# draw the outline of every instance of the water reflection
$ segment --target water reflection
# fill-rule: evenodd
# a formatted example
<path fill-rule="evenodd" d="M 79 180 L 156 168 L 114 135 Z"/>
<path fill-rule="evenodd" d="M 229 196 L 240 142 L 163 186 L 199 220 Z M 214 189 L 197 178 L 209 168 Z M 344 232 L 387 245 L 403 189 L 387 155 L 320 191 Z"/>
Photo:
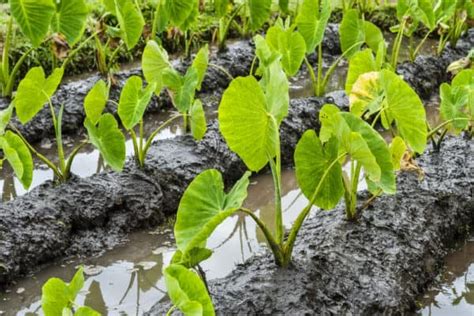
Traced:
<path fill-rule="evenodd" d="M 474 235 L 461 249 L 447 256 L 445 269 L 441 276 L 441 284 L 427 292 L 420 302 L 423 307 L 420 311 L 419 315 L 449 315 L 470 316 L 474 315 Z"/>

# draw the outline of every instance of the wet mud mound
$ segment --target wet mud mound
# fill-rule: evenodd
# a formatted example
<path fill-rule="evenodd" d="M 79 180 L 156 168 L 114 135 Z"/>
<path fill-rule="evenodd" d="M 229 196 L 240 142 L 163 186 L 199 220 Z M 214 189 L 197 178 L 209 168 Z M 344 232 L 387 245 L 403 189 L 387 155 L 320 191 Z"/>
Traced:
<path fill-rule="evenodd" d="M 398 191 L 394 196 L 381 196 L 365 211 L 356 223 L 346 221 L 342 205 L 329 212 L 319 211 L 304 223 L 295 248 L 293 265 L 287 269 L 280 269 L 274 265 L 271 255 L 266 253 L 251 258 L 226 277 L 210 282 L 210 290 L 218 315 L 403 315 L 415 313 L 417 307 L 415 300 L 428 286 L 442 266 L 443 259 L 455 241 L 466 236 L 467 229 L 474 220 L 474 141 L 450 137 L 444 144 L 441 153 L 427 152 L 418 160 L 426 175 L 421 181 L 416 173 L 401 172 L 398 181 Z M 150 311 L 148 315 L 161 315 L 168 303 L 161 303 Z"/>
<path fill-rule="evenodd" d="M 49 263 L 55 259 L 73 255 L 92 255 L 118 244 L 128 232 L 142 228 L 155 226 L 163 221 L 166 216 L 175 213 L 181 196 L 187 186 L 198 173 L 210 168 L 216 168 L 223 172 L 226 182 L 231 183 L 240 177 L 245 170 L 245 166 L 237 156 L 231 152 L 220 135 L 216 121 L 210 124 L 209 129 L 203 141 L 196 143 L 189 135 L 155 142 L 147 157 L 145 170 L 138 169 L 131 160 L 122 173 L 108 172 L 97 174 L 87 178 L 75 178 L 65 184 L 56 186 L 49 182 L 14 200 L 0 205 L 0 287 L 17 277 L 38 269 L 41 264 Z M 324 98 L 310 98 L 292 101 L 290 114 L 282 125 L 283 154 L 287 165 L 292 163 L 291 156 L 297 141 L 305 130 L 311 128 L 319 128 L 317 119 L 319 110 L 324 102 Z M 334 95 L 335 103 L 343 105 L 348 101 L 341 95 Z"/>

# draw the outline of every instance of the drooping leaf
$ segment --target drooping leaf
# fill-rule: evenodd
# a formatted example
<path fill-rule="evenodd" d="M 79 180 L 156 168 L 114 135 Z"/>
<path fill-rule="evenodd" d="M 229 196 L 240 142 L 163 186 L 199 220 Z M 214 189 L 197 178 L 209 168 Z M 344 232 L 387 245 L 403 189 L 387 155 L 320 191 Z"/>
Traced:
<path fill-rule="evenodd" d="M 304 0 L 301 6 L 296 22 L 299 31 L 305 40 L 306 44 L 306 50 L 307 54 L 313 53 L 318 45 L 322 42 L 325 30 L 331 14 L 331 5 L 329 0 L 321 0 L 321 12 L 319 5 L 319 0 Z"/>
<path fill-rule="evenodd" d="M 56 9 L 54 2 L 51 0 L 9 0 L 11 13 L 17 22 L 24 35 L 30 40 L 34 47 L 37 47 L 41 44 L 48 32 L 51 21 Z"/>
<path fill-rule="evenodd" d="M 365 34 L 364 21 L 359 18 L 359 14 L 358 10 L 354 9 L 350 9 L 345 12 L 339 28 L 341 49 L 346 55 L 348 59 L 355 54 L 361 47 L 365 40 Z"/>
<path fill-rule="evenodd" d="M 14 101 L 17 115 L 21 123 L 24 124 L 31 120 L 43 107 L 53 95 L 62 79 L 64 68 L 56 68 L 50 76 L 46 78 L 43 69 L 40 67 L 35 67 L 30 69 L 19 85 L 17 91 Z"/>
<path fill-rule="evenodd" d="M 136 46 L 142 34 L 144 25 L 145 23 L 140 9 L 136 5 L 134 1 L 130 0 L 116 0 L 116 9 L 117 17 L 119 24 L 121 32 L 121 37 L 124 41 L 126 45 L 129 50 Z"/>
<path fill-rule="evenodd" d="M 338 155 L 338 142 L 334 137 L 324 146 L 313 130 L 308 130 L 302 137 L 298 143 L 295 152 L 295 157 L 296 175 L 299 186 L 306 197 L 311 201 L 316 193 L 315 203 L 314 204 L 324 209 L 330 209 L 335 207 L 344 193 L 344 188 L 342 180 L 342 167 L 340 163 L 337 159 Z"/>
<path fill-rule="evenodd" d="M 174 305 L 178 307 L 185 316 L 211 316 L 215 315 L 213 305 L 206 288 L 203 282 L 196 273 L 195 273 L 181 265 L 176 264 L 172 264 L 164 270 L 165 281 L 169 296 Z"/>
<path fill-rule="evenodd" d="M 209 62 L 209 48 L 207 44 L 205 46 L 200 49 L 195 58 L 192 64 L 192 67 L 196 69 L 198 76 L 198 81 L 197 90 L 200 91 L 201 89 L 202 83 L 206 74 Z"/>
<path fill-rule="evenodd" d="M 188 187 L 182 197 L 179 206 L 175 225 L 174 229 L 176 241 L 178 248 L 185 255 L 194 248 L 202 248 L 206 246 L 206 242 L 208 238 L 220 223 L 239 209 L 247 196 L 247 188 L 249 184 L 249 180 L 250 172 L 245 173 L 243 177 L 236 183 L 231 191 L 227 195 L 224 190 L 224 185 L 221 174 L 216 170 L 211 169 L 203 172 L 194 179 Z"/>
<path fill-rule="evenodd" d="M 206 132 L 207 128 L 205 114 L 203 108 L 202 102 L 199 100 L 195 100 L 190 110 L 191 127 L 191 131 L 193 136 L 196 140 L 201 140 L 204 136 Z"/>
<path fill-rule="evenodd" d="M 173 69 L 169 69 L 164 72 L 163 77 L 163 82 L 170 92 L 173 103 L 180 113 L 184 113 L 188 111 L 191 107 L 194 101 L 195 94 L 198 83 L 198 73 L 196 69 L 191 66 L 183 77 L 178 72 Z"/>
<path fill-rule="evenodd" d="M 80 39 L 85 29 L 87 17 L 89 13 L 87 6 L 84 0 L 61 0 L 56 6 L 56 12 L 53 18 L 53 27 L 55 31 L 64 35 L 69 45 L 72 46 L 76 44 Z"/>
<path fill-rule="evenodd" d="M 281 64 L 287 76 L 291 77 L 297 74 L 304 60 L 306 51 L 306 45 L 303 36 L 299 32 L 295 32 L 291 29 L 285 30 L 277 26 L 273 26 L 268 30 L 266 39 L 272 49 L 281 55 Z"/>
<path fill-rule="evenodd" d="M 107 164 L 115 171 L 121 171 L 125 162 L 125 138 L 118 126 L 117 122 L 112 114 L 108 113 L 102 115 L 98 122 L 97 126 L 86 118 L 84 125 L 87 129 L 90 141 L 99 151 Z"/>
<path fill-rule="evenodd" d="M 250 28 L 254 31 L 258 30 L 270 17 L 271 11 L 272 0 L 247 0 L 249 10 L 250 18 Z"/>
<path fill-rule="evenodd" d="M 406 145 L 402 138 L 398 136 L 392 140 L 390 147 L 390 151 L 392 156 L 392 163 L 395 171 L 399 170 L 401 166 L 401 161 L 407 149 Z"/>
<path fill-rule="evenodd" d="M 124 127 L 128 130 L 132 129 L 142 120 L 143 116 L 156 88 L 156 83 L 152 83 L 145 88 L 143 88 L 143 83 L 141 78 L 137 76 L 131 76 L 126 82 L 122 90 L 119 102 L 118 110 L 118 114 Z"/>
<path fill-rule="evenodd" d="M 171 68 L 167 51 L 160 46 L 153 40 L 148 41 L 143 53 L 142 60 L 142 68 L 144 76 L 148 83 L 156 83 L 156 87 L 155 94 L 159 95 L 164 86 L 163 79 L 163 74 L 166 70 Z"/>
<path fill-rule="evenodd" d="M 84 103 L 84 109 L 87 117 L 93 124 L 97 124 L 107 103 L 109 95 L 108 88 L 106 84 L 103 80 L 99 80 L 88 93 L 85 98 Z"/>
<path fill-rule="evenodd" d="M 277 110 L 274 106 L 279 104 L 267 104 L 267 97 L 257 81 L 253 76 L 248 77 L 242 77 L 235 79 L 224 93 L 222 99 L 219 109 L 219 115 L 220 129 L 230 149 L 237 153 L 251 171 L 260 171 L 268 162 L 272 158 L 276 156 L 276 148 L 278 141 L 278 126 L 276 116 L 280 117 L 284 117 L 284 113 Z"/>
<path fill-rule="evenodd" d="M 358 116 L 360 116 L 367 111 L 371 115 L 380 111 L 383 126 L 388 130 L 394 122 L 400 135 L 410 147 L 418 153 L 422 153 L 426 146 L 427 133 L 425 109 L 419 97 L 413 89 L 401 78 L 396 74 L 388 70 L 383 70 L 379 72 L 366 73 L 360 77 L 353 86 L 350 96 L 350 101 L 351 111 Z"/>
<path fill-rule="evenodd" d="M 15 174 L 22 184 L 25 189 L 29 188 L 32 182 L 33 174 L 33 161 L 30 150 L 21 138 L 21 137 L 10 131 L 6 131 L 6 132 L 0 139 L 0 143 L 2 151 L 3 149 L 4 156 L 11 166 Z"/>

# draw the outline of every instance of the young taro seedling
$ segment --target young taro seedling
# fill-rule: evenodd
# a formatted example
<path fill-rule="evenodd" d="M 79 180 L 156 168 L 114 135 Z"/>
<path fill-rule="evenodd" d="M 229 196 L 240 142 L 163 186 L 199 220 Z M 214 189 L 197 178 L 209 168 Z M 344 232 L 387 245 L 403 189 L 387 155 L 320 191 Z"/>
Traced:
<path fill-rule="evenodd" d="M 144 75 L 147 81 L 155 85 L 155 94 L 159 96 L 164 87 L 171 98 L 173 105 L 180 113 L 179 117 L 183 118 L 185 132 L 190 128 L 195 139 L 200 139 L 204 136 L 206 129 L 206 125 L 204 112 L 201 101 L 195 99 L 195 95 L 196 91 L 200 91 L 209 63 L 208 46 L 202 47 L 197 54 L 192 64 L 183 75 L 173 68 L 169 60 L 167 52 L 154 41 L 149 41 L 144 51 L 142 62 L 142 67 Z"/>
<path fill-rule="evenodd" d="M 7 97 L 11 97 L 20 67 L 26 60 L 29 54 L 45 42 L 52 40 L 52 52 L 57 42 L 65 42 L 70 48 L 80 41 L 85 29 L 86 19 L 89 13 L 84 0 L 70 0 L 66 1 L 40 0 L 36 1 L 18 0 L 9 0 L 11 17 L 8 20 L 1 59 L 0 72 L 0 88 L 2 96 Z M 14 27 L 13 20 L 15 20 L 23 34 L 30 40 L 31 47 L 18 59 L 11 70 L 9 57 L 14 31 Z M 68 57 L 63 64 L 63 69 L 77 51 L 83 47 L 84 43 L 92 38 L 89 38 L 68 54 Z M 50 30 L 54 33 L 48 37 L 47 36 Z M 53 52 L 52 59 L 55 61 L 55 54 Z"/>
<path fill-rule="evenodd" d="M 50 278 L 43 286 L 41 304 L 42 310 L 45 316 L 69 315 L 82 316 L 100 316 L 101 314 L 89 307 L 85 306 L 78 306 L 75 302 L 78 294 L 84 286 L 84 276 L 83 269 L 81 266 L 76 273 L 70 283 L 66 283 L 62 280 L 58 278 Z"/>
<path fill-rule="evenodd" d="M 440 95 L 441 99 L 440 110 L 441 118 L 445 121 L 431 130 L 428 136 L 431 140 L 435 149 L 439 150 L 445 135 L 449 132 L 459 133 L 464 130 L 468 135 L 472 136 L 474 123 L 474 69 L 468 69 L 460 72 L 453 80 L 451 84 L 443 83 L 440 88 Z"/>
<path fill-rule="evenodd" d="M 67 158 L 65 154 L 62 135 L 62 120 L 64 109 L 63 104 L 57 113 L 51 99 L 61 81 L 64 72 L 63 68 L 57 68 L 48 78 L 41 67 L 36 67 L 31 69 L 20 83 L 14 99 L 10 106 L 0 114 L 3 130 L 8 126 L 13 132 L 7 131 L 5 135 L 6 140 L 3 144 L 4 151 L 17 176 L 26 188 L 31 184 L 31 177 L 33 165 L 30 161 L 29 151 L 34 154 L 52 170 L 57 181 L 63 183 L 70 179 L 72 162 L 81 149 L 90 142 L 98 149 L 107 163 L 115 170 L 121 170 L 125 160 L 125 153 L 124 138 L 117 125 L 115 118 L 110 114 L 102 114 L 103 107 L 97 92 L 100 85 L 104 100 L 104 107 L 108 90 L 104 82 L 99 82 L 93 90 L 86 96 L 85 103 L 86 114 L 94 112 L 94 116 L 88 115 L 85 122 L 89 138 L 78 145 L 72 150 Z M 57 165 L 37 151 L 23 136 L 11 121 L 14 109 L 21 124 L 25 124 L 31 121 L 46 104 L 48 105 L 53 123 L 55 134 L 58 157 Z M 7 145 L 14 141 L 19 145 L 15 155 Z M 22 150 L 25 146 L 29 149 L 27 154 Z M 94 107 L 94 111 L 89 110 Z M 6 152 L 10 151 L 10 155 Z"/>
<path fill-rule="evenodd" d="M 360 18 L 357 10 L 349 10 L 345 12 L 339 31 L 342 54 L 329 68 L 323 77 L 323 62 L 322 43 L 325 31 L 331 12 L 331 5 L 329 0 L 304 0 L 296 21 L 297 28 L 305 40 L 306 46 L 306 54 L 312 54 L 317 47 L 317 55 L 318 61 L 317 76 L 307 58 L 304 59 L 312 80 L 316 96 L 322 96 L 332 74 L 343 58 L 349 58 L 359 50 L 364 43 L 376 50 L 384 43 L 383 37 L 381 32 L 375 25 Z"/>

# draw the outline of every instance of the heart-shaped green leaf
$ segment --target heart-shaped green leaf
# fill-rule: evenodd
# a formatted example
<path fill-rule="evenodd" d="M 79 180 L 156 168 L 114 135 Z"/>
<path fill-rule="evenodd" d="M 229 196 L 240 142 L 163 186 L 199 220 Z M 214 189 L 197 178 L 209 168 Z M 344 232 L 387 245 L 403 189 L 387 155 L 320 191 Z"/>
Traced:
<path fill-rule="evenodd" d="M 134 1 L 130 0 L 116 0 L 116 9 L 117 17 L 119 24 L 121 32 L 121 36 L 127 46 L 129 50 L 136 46 L 142 34 L 144 25 L 145 23 L 140 9 L 136 5 Z"/>
<path fill-rule="evenodd" d="M 88 132 L 91 143 L 98 149 L 105 161 L 114 171 L 122 171 L 125 161 L 125 138 L 118 126 L 117 122 L 112 114 L 107 113 L 102 115 L 98 122 L 97 126 L 88 119 L 86 119 L 84 124 Z"/>
<path fill-rule="evenodd" d="M 86 26 L 86 22 L 89 11 L 84 0 L 61 0 L 56 6 L 56 12 L 52 21 L 53 29 L 65 36 L 68 43 L 71 46 L 75 45 L 81 38 Z"/>
<path fill-rule="evenodd" d="M 118 109 L 118 114 L 124 127 L 128 130 L 133 129 L 142 119 L 146 109 L 153 95 L 153 93 L 156 88 L 156 83 L 153 83 L 145 88 L 143 88 L 143 83 L 141 78 L 137 76 L 131 76 L 126 82 L 121 93 Z"/>
<path fill-rule="evenodd" d="M 305 40 L 306 44 L 306 53 L 308 54 L 313 53 L 318 45 L 320 45 L 323 39 L 325 30 L 331 14 L 331 5 L 329 0 L 321 0 L 321 9 L 319 4 L 320 0 L 304 0 L 301 6 L 300 11 L 297 17 L 296 22 L 299 31 Z"/>
<path fill-rule="evenodd" d="M 51 21 L 56 9 L 54 2 L 51 0 L 9 0 L 11 13 L 17 22 L 24 35 L 30 40 L 34 47 L 37 47 L 41 44 L 48 32 Z"/>
<path fill-rule="evenodd" d="M 103 80 L 99 80 L 87 94 L 84 100 L 84 109 L 87 117 L 94 125 L 98 123 L 103 111 L 105 108 L 108 100 L 109 94 L 108 88 L 106 84 Z"/>
<path fill-rule="evenodd" d="M 257 30 L 269 19 L 271 14 L 271 10 L 272 0 L 247 0 L 248 7 L 250 16 L 249 15 L 250 21 L 250 26 L 253 31 Z"/>
<path fill-rule="evenodd" d="M 364 21 L 359 18 L 359 11 L 355 9 L 350 9 L 345 12 L 343 18 L 341 22 L 339 31 L 340 35 L 340 41 L 342 52 L 349 58 L 359 51 L 361 47 L 365 40 L 365 36 Z"/>
<path fill-rule="evenodd" d="M 148 41 L 143 53 L 142 60 L 142 68 L 144 76 L 148 83 L 156 83 L 156 87 L 155 94 L 159 95 L 164 86 L 163 79 L 163 73 L 167 70 L 172 68 L 168 55 L 167 51 L 164 49 L 153 40 Z"/>
<path fill-rule="evenodd" d="M 167 12 L 169 13 L 169 17 L 171 22 L 174 26 L 181 26 L 192 13 L 193 9 L 197 2 L 193 0 L 167 0 L 166 3 Z"/>

